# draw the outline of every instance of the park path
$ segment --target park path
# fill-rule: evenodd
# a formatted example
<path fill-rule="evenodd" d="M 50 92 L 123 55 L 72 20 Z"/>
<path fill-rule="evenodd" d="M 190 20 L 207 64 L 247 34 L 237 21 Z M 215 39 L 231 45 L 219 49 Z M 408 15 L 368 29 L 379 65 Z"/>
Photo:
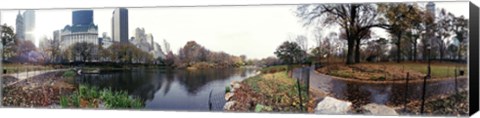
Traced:
<path fill-rule="evenodd" d="M 302 76 L 302 68 L 304 72 L 308 68 L 309 74 L 309 83 L 310 89 L 316 92 L 324 93 L 330 96 L 340 99 L 345 99 L 350 101 L 354 101 L 358 100 L 376 103 L 379 104 L 384 104 L 388 102 L 393 102 L 397 104 L 402 102 L 407 94 L 408 100 L 420 99 L 423 86 L 422 82 L 409 82 L 408 87 L 408 92 L 405 88 L 406 85 L 404 81 L 392 82 L 387 82 L 375 83 L 352 81 L 336 78 L 328 75 L 322 74 L 316 72 L 313 67 L 306 67 L 294 69 L 293 76 L 296 78 L 306 78 L 306 76 Z M 439 95 L 446 95 L 455 93 L 456 88 L 460 89 L 464 89 L 468 87 L 468 77 L 458 77 L 458 85 L 456 84 L 455 79 L 442 79 L 433 81 L 427 81 L 426 98 L 433 97 Z"/>
<path fill-rule="evenodd" d="M 64 71 L 69 69 L 55 69 L 53 70 L 48 70 L 32 71 L 16 73 L 6 74 L 2 75 L 4 76 L 11 76 L 16 78 L 18 79 L 14 82 L 10 83 L 7 85 L 5 86 L 9 86 L 25 80 L 33 77 L 47 73 L 53 72 Z"/>

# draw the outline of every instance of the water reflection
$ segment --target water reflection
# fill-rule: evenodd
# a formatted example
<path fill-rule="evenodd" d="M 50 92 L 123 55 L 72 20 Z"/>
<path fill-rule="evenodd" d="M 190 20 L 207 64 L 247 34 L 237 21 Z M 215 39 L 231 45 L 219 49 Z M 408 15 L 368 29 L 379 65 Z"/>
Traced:
<path fill-rule="evenodd" d="M 235 80 L 239 81 L 254 75 L 255 71 L 254 69 L 211 69 L 194 71 L 176 70 L 168 70 L 170 71 L 151 69 L 134 69 L 134 70 L 103 72 L 101 74 L 85 74 L 76 78 L 76 84 L 80 83 L 98 86 L 102 88 L 111 88 L 115 90 L 123 90 L 128 91 L 131 95 L 140 97 L 145 101 L 146 109 L 175 110 L 198 110 L 203 111 L 208 110 L 208 106 L 209 92 L 212 91 L 212 97 L 223 98 L 224 89 L 231 81 Z M 222 107 L 225 102 L 226 101 L 216 100 L 214 106 Z"/>

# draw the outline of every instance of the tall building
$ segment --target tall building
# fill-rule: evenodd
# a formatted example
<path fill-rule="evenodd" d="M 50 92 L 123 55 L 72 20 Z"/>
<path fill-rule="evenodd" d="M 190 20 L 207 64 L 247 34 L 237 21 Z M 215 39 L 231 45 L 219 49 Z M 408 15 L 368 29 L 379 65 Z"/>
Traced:
<path fill-rule="evenodd" d="M 72 12 L 72 22 L 71 26 L 67 25 L 61 30 L 60 35 L 58 38 L 60 38 L 60 48 L 62 51 L 66 49 L 72 45 L 76 43 L 85 42 L 89 43 L 93 43 L 94 45 L 98 45 L 99 41 L 98 36 L 98 26 L 94 24 L 93 19 L 93 10 L 78 10 Z M 54 40 L 55 38 L 55 31 L 54 33 Z"/>
<path fill-rule="evenodd" d="M 150 43 L 151 47 L 154 47 L 155 42 L 154 41 L 153 35 L 150 33 L 146 35 L 146 40 Z"/>
<path fill-rule="evenodd" d="M 20 40 L 24 40 L 25 38 L 25 30 L 24 19 L 20 11 L 18 11 L 18 14 L 16 18 L 16 38 Z"/>
<path fill-rule="evenodd" d="M 429 15 L 433 15 L 434 18 L 435 16 L 435 4 L 432 2 L 428 2 L 426 6 L 427 10 L 427 12 Z"/>
<path fill-rule="evenodd" d="M 145 29 L 143 28 L 136 28 L 135 31 L 135 39 L 139 42 L 143 42 L 141 41 L 145 40 Z"/>
<path fill-rule="evenodd" d="M 118 42 L 118 41 L 122 43 L 128 43 L 128 39 L 129 35 L 128 34 L 128 10 L 125 8 L 117 8 L 113 11 L 112 22 L 112 37 L 113 41 Z"/>
<path fill-rule="evenodd" d="M 33 10 L 26 10 L 23 14 L 24 23 L 25 39 L 26 40 L 28 40 L 34 42 L 35 40 L 35 11 Z"/>
<path fill-rule="evenodd" d="M 84 25 L 88 25 L 93 24 L 93 11 L 91 10 L 79 10 L 77 11 L 73 11 L 72 14 L 72 24 Z"/>
<path fill-rule="evenodd" d="M 61 34 L 60 30 L 55 30 L 53 33 L 53 40 L 56 41 L 60 41 L 61 39 Z"/>

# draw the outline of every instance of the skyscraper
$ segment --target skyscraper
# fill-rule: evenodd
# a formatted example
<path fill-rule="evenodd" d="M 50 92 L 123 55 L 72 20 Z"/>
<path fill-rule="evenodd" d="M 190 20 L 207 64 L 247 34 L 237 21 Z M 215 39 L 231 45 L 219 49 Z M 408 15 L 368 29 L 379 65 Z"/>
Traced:
<path fill-rule="evenodd" d="M 76 10 L 78 11 L 73 11 L 72 14 L 72 24 L 84 25 L 88 25 L 93 24 L 93 11 L 91 10 Z"/>
<path fill-rule="evenodd" d="M 83 42 L 90 43 L 97 45 L 99 44 L 98 33 L 98 26 L 93 23 L 93 10 L 78 10 L 72 12 L 72 24 L 66 26 L 60 31 L 60 35 L 56 34 L 58 32 L 54 32 L 54 39 L 60 39 L 60 50 L 64 50 L 77 43 Z"/>
<path fill-rule="evenodd" d="M 33 10 L 26 10 L 23 15 L 24 22 L 25 40 L 28 40 L 34 42 L 35 40 L 35 11 Z"/>
<path fill-rule="evenodd" d="M 24 40 L 25 38 L 25 32 L 24 19 L 20 11 L 18 11 L 18 14 L 16 18 L 16 33 L 15 31 L 16 35 L 16 38 L 20 40 Z"/>
<path fill-rule="evenodd" d="M 125 8 L 117 8 L 113 11 L 112 22 L 112 37 L 113 41 L 118 42 L 118 41 L 122 43 L 128 43 L 128 10 Z"/>

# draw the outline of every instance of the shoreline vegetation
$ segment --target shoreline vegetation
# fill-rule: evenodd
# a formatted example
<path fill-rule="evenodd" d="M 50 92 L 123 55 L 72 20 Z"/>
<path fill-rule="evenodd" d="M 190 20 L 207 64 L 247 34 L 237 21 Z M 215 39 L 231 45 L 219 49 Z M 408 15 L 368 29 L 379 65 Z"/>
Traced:
<path fill-rule="evenodd" d="M 60 104 L 62 108 L 83 108 L 116 109 L 139 109 L 144 107 L 143 103 L 140 99 L 129 96 L 126 91 L 112 91 L 111 89 L 103 88 L 105 89 L 100 89 L 97 87 L 85 85 L 79 85 L 79 89 L 75 91 L 69 95 L 65 95 L 60 97 Z"/>
<path fill-rule="evenodd" d="M 300 86 L 301 94 L 303 102 L 300 106 L 300 101 L 296 79 L 290 78 L 285 70 L 287 66 L 278 66 L 276 67 L 265 68 L 261 69 L 261 74 L 248 78 L 240 82 L 233 82 L 232 86 L 228 91 L 226 95 L 227 102 L 224 108 L 226 111 L 247 112 L 245 111 L 264 112 L 291 112 L 295 113 L 302 112 L 308 112 L 313 111 L 314 101 L 310 100 L 313 96 L 312 94 L 308 95 L 306 85 L 302 84 Z"/>
<path fill-rule="evenodd" d="M 3 88 L 2 91 L 4 96 L 2 97 L 3 106 L 14 107 L 33 107 L 56 108 L 87 108 L 126 109 L 130 108 L 137 109 L 143 108 L 143 102 L 139 99 L 128 95 L 127 91 L 115 91 L 111 89 L 100 89 L 94 86 L 82 85 L 77 86 L 73 84 L 74 78 L 78 73 L 73 69 L 56 72 L 51 72 L 36 76 Z M 15 77 L 6 76 L 6 79 L 15 79 Z M 6 85 L 5 81 L 3 84 Z"/>

